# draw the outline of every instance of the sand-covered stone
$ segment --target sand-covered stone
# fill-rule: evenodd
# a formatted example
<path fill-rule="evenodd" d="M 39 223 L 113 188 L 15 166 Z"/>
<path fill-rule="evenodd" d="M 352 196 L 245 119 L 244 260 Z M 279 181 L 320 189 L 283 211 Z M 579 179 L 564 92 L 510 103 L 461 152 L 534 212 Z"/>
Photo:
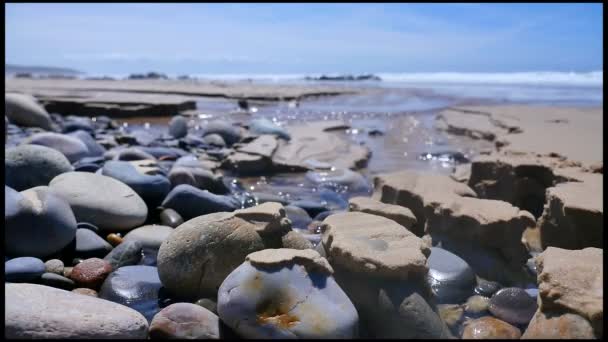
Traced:
<path fill-rule="evenodd" d="M 50 117 L 46 110 L 41 106 L 33 96 L 27 94 L 9 93 L 5 93 L 5 115 L 11 122 L 22 126 L 39 127 L 48 130 L 52 130 L 52 122 Z"/>
<path fill-rule="evenodd" d="M 603 178 L 598 175 L 592 182 L 589 178 L 586 182 L 571 182 L 563 183 L 547 189 L 547 204 L 539 221 L 540 235 L 540 241 L 543 248 L 551 246 L 568 249 L 580 249 L 588 247 L 603 247 Z"/>
<path fill-rule="evenodd" d="M 412 212 L 412 211 L 405 207 L 383 203 L 367 197 L 354 197 L 349 199 L 349 211 L 358 212 L 362 212 L 384 217 L 393 220 L 418 236 L 422 236 L 423 232 L 423 227 L 419 227 L 416 223 L 416 218 Z"/>
<path fill-rule="evenodd" d="M 353 304 L 331 276 L 330 267 L 325 259 L 313 250 L 301 251 L 286 249 L 267 249 L 252 254 L 223 281 L 218 293 L 218 312 L 221 319 L 242 337 L 249 338 L 356 338 L 358 329 L 358 314 Z"/>
<path fill-rule="evenodd" d="M 115 231 L 126 230 L 142 224 L 146 219 L 148 212 L 147 206 L 135 191 L 123 183 L 107 176 L 82 172 L 68 172 L 55 177 L 51 182 L 49 186 L 53 192 L 64 198 L 70 205 L 78 221 L 90 222 L 103 230 L 111 230 Z"/>
<path fill-rule="evenodd" d="M 470 177 L 467 184 L 476 191 L 480 198 L 500 200 L 508 202 L 515 206 L 530 212 L 538 218 L 542 212 L 545 201 L 545 188 L 552 187 L 559 178 L 552 171 L 565 162 L 559 157 L 539 156 L 530 153 L 524 154 L 517 154 L 513 153 L 505 154 L 494 153 L 490 155 L 479 155 L 472 160 Z"/>
<path fill-rule="evenodd" d="M 270 158 L 278 147 L 278 143 L 276 138 L 272 135 L 264 134 L 256 138 L 252 141 L 236 148 L 237 151 L 244 153 Z"/>
<path fill-rule="evenodd" d="M 596 248 L 587 248 L 580 250 L 571 250 L 549 247 L 535 259 L 538 268 L 539 298 L 540 309 L 544 312 L 572 312 L 580 315 L 590 321 L 595 330 L 601 332 L 603 316 L 603 250 Z"/>
<path fill-rule="evenodd" d="M 369 274 L 394 278 L 405 279 L 414 275 L 424 274 L 428 271 L 426 260 L 430 253 L 430 249 L 422 240 L 394 221 L 380 216 L 358 212 L 332 214 L 324 220 L 323 245 L 327 253 L 330 263 L 339 265 L 355 273 Z"/>
<path fill-rule="evenodd" d="M 72 338 L 146 339 L 148 332 L 148 323 L 142 315 L 128 307 L 100 299 L 46 286 L 33 284 L 5 284 L 5 338 L 11 339 L 18 338 L 53 338 L 57 339 Z"/>
<path fill-rule="evenodd" d="M 288 142 L 280 140 L 278 147 L 272 158 L 274 164 L 278 169 L 295 170 L 303 170 L 312 169 L 319 163 L 326 163 L 337 168 L 353 169 L 357 169 L 365 166 L 371 154 L 369 150 L 362 146 L 354 144 L 331 133 L 323 131 L 326 127 L 326 123 L 320 122 L 290 128 L 289 133 L 292 139 Z"/>
<path fill-rule="evenodd" d="M 285 248 L 279 249 L 268 249 L 252 253 L 246 257 L 246 261 L 249 261 L 252 266 L 259 268 L 263 268 L 267 267 L 271 268 L 281 266 L 295 264 L 302 265 L 306 270 L 310 272 L 314 271 L 331 275 L 333 270 L 325 258 L 320 256 L 319 253 L 311 249 L 300 250 Z"/>
<path fill-rule="evenodd" d="M 524 339 L 597 339 L 601 337 L 595 335 L 592 327 L 588 320 L 576 314 L 570 313 L 556 314 L 552 313 L 546 314 L 538 309 L 521 338 Z"/>
<path fill-rule="evenodd" d="M 222 282 L 229 273 L 241 264 L 250 253 L 268 248 L 283 248 L 283 237 L 291 231 L 291 224 L 285 216 L 285 212 L 281 205 L 277 203 L 268 202 L 261 205 L 232 212 L 221 212 L 197 217 L 188 221 L 177 227 L 161 245 L 158 255 L 158 269 L 160 278 L 164 286 L 173 293 L 196 298 L 208 294 L 214 294 Z"/>

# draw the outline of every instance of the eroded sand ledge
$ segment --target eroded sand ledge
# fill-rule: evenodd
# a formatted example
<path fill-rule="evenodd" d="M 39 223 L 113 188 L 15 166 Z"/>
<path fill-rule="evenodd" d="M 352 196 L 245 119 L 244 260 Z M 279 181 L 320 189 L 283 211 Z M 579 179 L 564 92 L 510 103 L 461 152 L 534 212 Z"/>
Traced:
<path fill-rule="evenodd" d="M 243 99 L 259 101 L 289 101 L 312 97 L 351 94 L 358 91 L 351 88 L 326 85 L 296 85 L 251 83 L 246 81 L 230 82 L 199 80 L 195 81 L 161 80 L 81 80 L 27 79 L 5 78 L 6 92 L 15 92 L 31 94 L 38 98 L 49 112 L 55 112 L 63 114 L 85 113 L 89 115 L 107 115 L 113 117 L 123 117 L 145 115 L 173 115 L 196 108 L 195 101 L 202 97 L 210 97 L 230 99 Z"/>
<path fill-rule="evenodd" d="M 480 197 L 505 201 L 533 213 L 537 220 L 536 228 L 527 230 L 524 234 L 524 241 L 531 250 L 541 251 L 550 246 L 572 249 L 591 247 L 603 247 L 603 141 L 603 107 L 580 108 L 511 105 L 507 106 L 473 106 L 447 109 L 437 116 L 437 127 L 453 134 L 466 135 L 476 139 L 484 139 L 495 142 L 497 150 L 488 155 L 480 155 L 473 159 L 469 169 L 459 167 L 454 178 L 468 184 Z"/>

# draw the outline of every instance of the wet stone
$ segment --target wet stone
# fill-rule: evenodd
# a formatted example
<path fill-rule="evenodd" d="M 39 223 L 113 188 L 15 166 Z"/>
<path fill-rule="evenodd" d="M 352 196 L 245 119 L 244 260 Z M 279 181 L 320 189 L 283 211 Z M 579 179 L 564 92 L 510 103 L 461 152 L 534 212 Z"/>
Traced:
<path fill-rule="evenodd" d="M 474 290 L 475 293 L 482 296 L 486 297 L 490 297 L 495 293 L 503 287 L 497 282 L 492 281 L 480 280 Z"/>
<path fill-rule="evenodd" d="M 464 339 L 518 339 L 522 336 L 520 330 L 516 327 L 508 323 L 492 317 L 484 317 L 468 322 L 465 326 L 462 337 Z"/>
<path fill-rule="evenodd" d="M 75 287 L 75 282 L 70 279 L 58 274 L 52 273 L 44 273 L 41 277 L 40 282 L 41 284 L 53 287 L 70 291 Z"/>
<path fill-rule="evenodd" d="M 446 250 L 432 246 L 428 262 L 429 271 L 428 278 L 432 290 L 440 303 L 461 303 L 473 293 L 473 288 L 475 284 L 475 275 L 467 263 L 462 259 L 456 255 Z"/>
<path fill-rule="evenodd" d="M 205 308 L 215 314 L 217 314 L 217 301 L 209 298 L 203 298 L 196 301 L 195 304 Z"/>
<path fill-rule="evenodd" d="M 104 257 L 104 260 L 108 261 L 112 265 L 113 269 L 117 269 L 121 267 L 126 266 L 135 265 L 141 261 L 142 257 L 142 250 L 143 246 L 141 242 L 137 241 L 127 241 L 120 244 Z"/>
<path fill-rule="evenodd" d="M 106 278 L 99 292 L 99 297 L 107 300 L 127 306 L 141 313 L 149 322 L 159 310 L 160 312 L 159 299 L 159 291 L 162 285 L 158 276 L 158 272 L 156 267 L 148 266 L 124 266 L 113 272 Z"/>
<path fill-rule="evenodd" d="M 184 221 L 182 217 L 175 210 L 168 208 L 169 209 L 164 209 L 160 214 L 160 220 L 163 225 L 175 228 L 182 224 Z"/>
<path fill-rule="evenodd" d="M 503 288 L 493 295 L 490 301 L 489 309 L 492 314 L 505 322 L 513 324 L 528 324 L 534 315 L 538 307 L 536 299 L 531 297 L 526 291 L 520 288 L 511 288 Z"/>

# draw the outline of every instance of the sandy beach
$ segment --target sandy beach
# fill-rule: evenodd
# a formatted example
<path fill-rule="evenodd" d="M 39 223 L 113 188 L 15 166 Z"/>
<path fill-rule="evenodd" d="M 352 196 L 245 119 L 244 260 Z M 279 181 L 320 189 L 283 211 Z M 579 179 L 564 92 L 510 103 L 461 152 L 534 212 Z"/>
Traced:
<path fill-rule="evenodd" d="M 255 336 L 238 329 L 242 315 L 234 301 L 290 301 L 300 294 L 257 292 L 258 282 L 250 283 L 248 273 L 272 283 L 264 267 L 281 267 L 282 282 L 310 286 L 298 279 L 329 276 L 332 284 L 302 302 L 315 306 L 316 296 L 329 295 L 342 304 L 328 309 L 340 312 L 340 320 L 327 317 L 326 321 L 342 325 L 341 331 L 324 325 L 320 336 L 351 336 L 358 329 L 361 337 L 438 338 L 469 336 L 474 323 L 483 334 L 492 334 L 492 324 L 505 325 L 511 335 L 547 336 L 545 314 L 573 319 L 582 336 L 600 336 L 596 308 L 580 307 L 573 298 L 562 305 L 539 308 L 534 296 L 544 303 L 551 303 L 555 291 L 571 296 L 560 284 L 580 288 L 578 280 L 566 275 L 557 285 L 543 280 L 567 267 L 561 260 L 574 258 L 581 272 L 598 265 L 597 254 L 603 247 L 603 106 L 559 106 L 544 104 L 499 103 L 424 89 L 371 85 L 229 81 L 119 80 L 63 80 L 6 78 L 6 185 L 9 267 L 14 281 L 34 283 L 5 285 L 8 296 L 28 298 L 26 307 L 9 301 L 10 310 L 26 310 L 6 318 L 17 336 L 50 337 L 63 335 L 25 326 L 17 317 L 60 317 L 75 320 L 97 307 L 121 320 L 104 321 L 116 330 L 116 336 L 167 336 L 163 317 L 191 312 L 211 322 L 226 321 L 235 329 L 230 331 L 208 330 L 205 334 Z M 408 312 L 399 313 L 375 300 L 375 292 L 400 287 L 392 305 L 409 302 L 425 314 L 403 329 Z M 44 248 L 20 233 L 23 223 L 31 230 L 43 223 L 55 231 Z M 43 262 L 60 265 L 59 273 L 26 280 L 20 270 Z M 79 301 L 79 312 L 30 312 L 36 298 L 62 308 Z M 276 313 L 288 316 L 289 309 L 281 307 L 255 314 L 272 323 Z M 28 209 L 39 202 L 57 208 L 27 217 Z M 77 329 L 79 336 L 106 336 L 84 326 Z M 309 320 L 305 306 L 294 309 L 297 320 Z M 473 304 L 485 307 L 480 314 L 463 313 Z M 226 295 L 236 287 L 245 298 Z M 357 318 L 365 322 L 365 328 L 355 328 Z M 91 296 L 106 299 L 100 307 Z M 575 308 L 575 317 L 562 307 Z M 412 289 L 402 292 L 403 281 Z"/>

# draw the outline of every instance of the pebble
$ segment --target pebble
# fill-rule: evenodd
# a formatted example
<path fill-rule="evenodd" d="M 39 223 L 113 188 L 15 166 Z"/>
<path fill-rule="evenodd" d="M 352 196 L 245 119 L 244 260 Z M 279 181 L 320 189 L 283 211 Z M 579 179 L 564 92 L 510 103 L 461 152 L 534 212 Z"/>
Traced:
<path fill-rule="evenodd" d="M 176 303 L 166 307 L 156 314 L 150 323 L 149 334 L 151 339 L 220 339 L 220 322 L 218 316 L 203 307 L 189 303 Z"/>
<path fill-rule="evenodd" d="M 480 315 L 486 312 L 489 308 L 490 300 L 489 298 L 477 295 L 475 295 L 468 298 L 464 306 L 465 312 L 469 315 Z"/>
<path fill-rule="evenodd" d="M 153 317 L 160 310 L 159 301 L 159 291 L 162 285 L 158 276 L 157 268 L 152 266 L 137 266 L 125 266 L 118 269 L 111 273 L 105 280 L 99 291 L 99 297 L 107 300 L 127 306 L 141 313 L 149 322 Z"/>
<path fill-rule="evenodd" d="M 290 202 L 290 206 L 293 206 L 298 207 L 306 211 L 310 217 L 313 217 L 322 212 L 329 210 L 326 206 L 321 203 L 315 201 L 309 200 L 300 200 L 296 201 Z"/>
<path fill-rule="evenodd" d="M 303 209 L 299 207 L 291 205 L 288 205 L 284 207 L 287 216 L 290 220 L 292 224 L 292 227 L 304 229 L 308 227 L 308 226 L 312 221 L 312 219 L 307 212 Z"/>
<path fill-rule="evenodd" d="M 101 174 L 115 179 L 127 185 L 135 191 L 146 203 L 150 207 L 154 207 L 161 203 L 161 202 L 170 191 L 171 185 L 168 178 L 159 174 L 155 175 L 151 175 L 140 173 L 135 166 L 129 162 L 123 161 L 107 161 L 102 168 Z"/>
<path fill-rule="evenodd" d="M 72 270 L 70 277 L 79 287 L 84 287 L 94 289 L 98 289 L 105 279 L 112 271 L 112 266 L 107 261 L 97 258 L 90 258 L 78 263 Z"/>
<path fill-rule="evenodd" d="M 80 229 L 87 229 L 92 231 L 96 233 L 98 233 L 100 232 L 99 228 L 94 225 L 90 223 L 84 222 L 80 222 L 77 224 L 77 228 Z"/>
<path fill-rule="evenodd" d="M 220 121 L 216 120 L 208 123 L 207 125 L 203 127 L 203 137 L 210 134 L 217 134 L 221 136 L 224 140 L 228 146 L 230 146 L 235 143 L 241 140 L 241 134 L 240 129 L 224 121 Z"/>
<path fill-rule="evenodd" d="M 241 207 L 236 199 L 230 196 L 216 195 L 206 190 L 200 190 L 190 185 L 182 184 L 172 189 L 162 203 L 161 207 L 173 209 L 181 215 L 185 221 L 192 218 L 211 213 L 220 212 L 231 212 Z"/>
<path fill-rule="evenodd" d="M 147 225 L 135 229 L 126 234 L 123 240 L 124 242 L 133 241 L 137 241 L 141 242 L 142 246 L 149 249 L 158 249 L 160 246 L 174 230 L 172 227 L 170 227 L 159 225 Z"/>
<path fill-rule="evenodd" d="M 50 273 L 54 273 L 62 276 L 64 268 L 64 262 L 58 259 L 52 259 L 45 262 L 45 271 Z"/>
<path fill-rule="evenodd" d="M 168 208 L 167 209 L 163 209 L 161 213 L 160 214 L 160 220 L 163 225 L 175 228 L 182 224 L 184 221 L 182 217 L 175 210 Z"/>
<path fill-rule="evenodd" d="M 104 257 L 104 261 L 105 260 L 109 262 L 113 269 L 117 269 L 124 266 L 137 265 L 142 259 L 142 252 L 143 246 L 140 241 L 128 241 L 120 244 Z"/>
<path fill-rule="evenodd" d="M 9 282 L 29 282 L 38 279 L 45 271 L 45 266 L 41 259 L 30 257 L 19 257 L 17 258 L 11 259 L 5 262 L 5 280 Z"/>
<path fill-rule="evenodd" d="M 90 230 L 81 228 L 76 230 L 76 255 L 83 258 L 102 257 L 106 255 L 112 250 L 112 246 L 106 241 L 94 232 Z"/>
<path fill-rule="evenodd" d="M 188 122 L 186 118 L 182 116 L 174 116 L 170 121 L 168 127 L 169 134 L 176 138 L 182 138 L 186 136 L 188 132 Z"/>
<path fill-rule="evenodd" d="M 73 163 L 84 157 L 87 157 L 89 153 L 87 146 L 79 139 L 68 135 L 50 132 L 45 132 L 41 133 L 37 133 L 30 136 L 23 141 L 24 144 L 42 145 L 56 150 L 60 152 L 68 159 L 70 163 Z"/>
<path fill-rule="evenodd" d="M 146 339 L 148 335 L 148 324 L 143 316 L 137 312 L 125 306 L 96 298 L 37 284 L 5 284 L 5 329 L 4 338 L 9 339 L 141 339 Z"/>
<path fill-rule="evenodd" d="M 51 190 L 66 199 L 70 205 L 78 221 L 91 223 L 103 230 L 121 231 L 130 229 L 143 224 L 147 217 L 148 211 L 146 204 L 137 193 L 127 185 L 113 178 L 101 175 L 83 172 L 68 172 L 55 177 L 50 183 Z"/>
<path fill-rule="evenodd" d="M 209 298 L 203 298 L 196 301 L 195 304 L 205 308 L 215 314 L 217 314 L 217 301 Z"/>
<path fill-rule="evenodd" d="M 460 323 L 463 318 L 463 313 L 464 311 L 461 305 L 453 304 L 443 304 L 437 306 L 438 311 L 440 316 L 447 325 L 452 329 L 453 329 Z"/>
<path fill-rule="evenodd" d="M 464 339 L 520 339 L 521 333 L 519 329 L 508 323 L 492 317 L 483 317 L 478 319 L 472 320 L 466 323 L 464 329 L 462 337 Z"/>
<path fill-rule="evenodd" d="M 45 257 L 60 251 L 74 240 L 76 232 L 76 220 L 68 203 L 62 198 L 53 192 L 47 187 L 40 186 L 19 192 L 5 186 L 5 226 L 4 230 L 5 244 L 5 252 L 12 256 L 24 256 Z"/>
<path fill-rule="evenodd" d="M 492 281 L 480 280 L 474 290 L 475 293 L 481 296 L 488 297 L 490 297 L 495 293 L 503 287 L 500 283 Z"/>
<path fill-rule="evenodd" d="M 121 243 L 122 243 L 123 239 L 121 236 L 115 233 L 111 233 L 110 235 L 109 233 L 106 239 L 111 245 L 115 247 Z"/>
<path fill-rule="evenodd" d="M 428 277 L 431 288 L 440 303 L 461 303 L 473 293 L 473 289 L 475 285 L 475 275 L 470 267 L 462 258 L 446 250 L 432 246 L 430 255 L 428 259 L 428 266 L 429 268 Z"/>
<path fill-rule="evenodd" d="M 220 134 L 209 134 L 203 137 L 203 142 L 209 145 L 222 148 L 226 146 L 226 143 Z"/>
<path fill-rule="evenodd" d="M 93 297 L 98 297 L 98 293 L 95 290 L 87 288 L 76 288 L 72 290 L 72 292 L 76 293 Z"/>
<path fill-rule="evenodd" d="M 69 278 L 71 277 L 71 274 L 73 270 L 73 267 L 64 267 L 63 272 L 63 276 Z"/>
<path fill-rule="evenodd" d="M 534 315 L 538 307 L 536 299 L 530 296 L 524 289 L 511 287 L 501 289 L 491 297 L 489 309 L 492 314 L 498 318 L 512 324 L 528 324 Z"/>
<path fill-rule="evenodd" d="M 5 149 L 5 184 L 10 187 L 18 191 L 22 191 L 37 186 L 46 186 L 56 176 L 63 173 L 72 171 L 72 167 L 69 160 L 60 152 L 52 148 L 38 145 L 26 145 L 28 144 Z"/>
<path fill-rule="evenodd" d="M 75 282 L 70 279 L 58 274 L 52 273 L 43 273 L 40 280 L 41 284 L 53 287 L 70 291 L 75 287 Z"/>
<path fill-rule="evenodd" d="M 52 122 L 50 117 L 46 110 L 41 106 L 33 96 L 27 94 L 13 93 L 5 93 L 5 118 L 11 119 L 9 122 L 23 126 L 30 126 L 39 127 L 48 130 L 52 130 Z"/>
<path fill-rule="evenodd" d="M 333 271 L 326 260 L 313 250 L 267 249 L 249 254 L 246 261 L 230 273 L 219 288 L 218 299 L 218 312 L 221 319 L 238 334 L 245 338 L 358 338 L 358 313 L 349 298 L 335 281 L 332 275 Z"/>
<path fill-rule="evenodd" d="M 75 137 L 85 144 L 88 150 L 87 157 L 95 157 L 102 156 L 107 150 L 97 142 L 91 135 L 91 134 L 83 130 L 77 130 L 66 135 L 70 136 Z"/>

